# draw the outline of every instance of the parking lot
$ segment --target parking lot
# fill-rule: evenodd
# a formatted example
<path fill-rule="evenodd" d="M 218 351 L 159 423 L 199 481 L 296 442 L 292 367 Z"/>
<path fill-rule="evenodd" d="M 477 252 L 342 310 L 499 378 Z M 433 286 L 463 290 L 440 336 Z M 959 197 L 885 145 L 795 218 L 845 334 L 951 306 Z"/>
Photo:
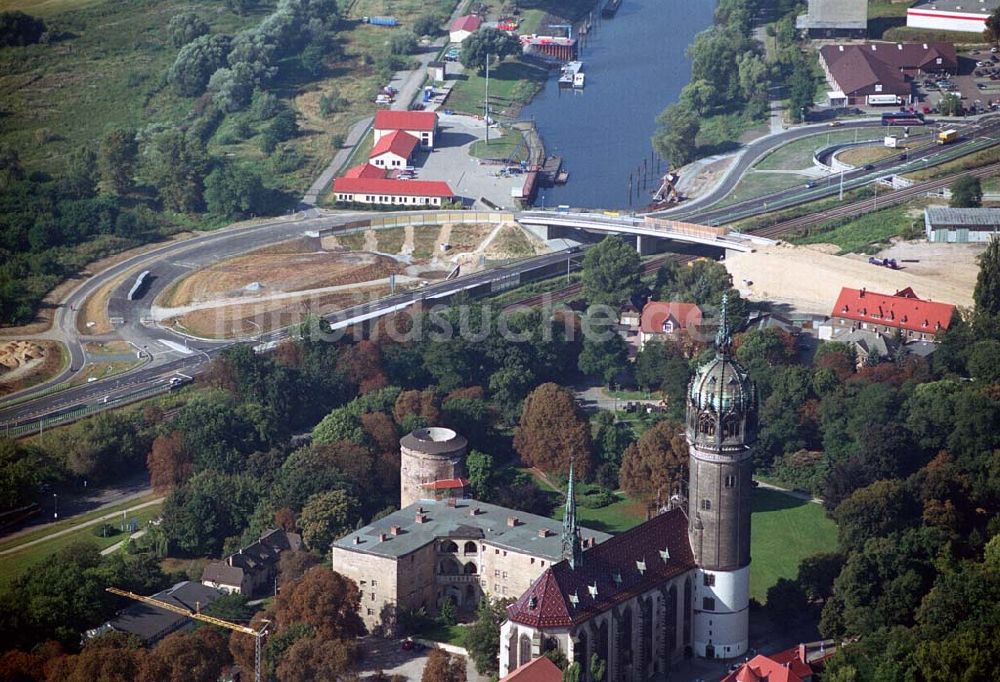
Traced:
<path fill-rule="evenodd" d="M 926 107 L 930 109 L 929 113 L 937 113 L 939 103 L 944 94 L 951 93 L 959 95 L 966 110 L 973 114 L 979 111 L 996 110 L 1000 105 L 1000 54 L 985 50 L 975 50 L 959 55 L 959 63 L 958 74 L 952 77 L 930 75 L 915 82 L 920 109 Z"/>

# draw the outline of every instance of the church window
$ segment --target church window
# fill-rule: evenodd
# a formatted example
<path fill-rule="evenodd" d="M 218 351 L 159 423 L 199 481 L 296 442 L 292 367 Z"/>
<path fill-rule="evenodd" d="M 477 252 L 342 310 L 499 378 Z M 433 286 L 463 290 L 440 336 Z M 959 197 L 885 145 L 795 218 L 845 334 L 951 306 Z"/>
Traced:
<path fill-rule="evenodd" d="M 706 511 L 710 511 L 711 509 L 711 500 L 707 499 L 703 499 L 701 505 L 702 510 Z"/>
<path fill-rule="evenodd" d="M 725 478 L 725 488 L 731 488 L 735 487 L 736 481 L 736 477 L 733 475 L 727 475 Z"/>
<path fill-rule="evenodd" d="M 699 414 L 698 423 L 698 431 L 703 434 L 709 436 L 714 436 L 715 432 L 715 420 L 711 414 L 705 413 Z"/>
<path fill-rule="evenodd" d="M 711 597 L 703 597 L 703 611 L 715 611 L 715 599 Z"/>
<path fill-rule="evenodd" d="M 377 582 L 374 578 L 371 582 L 371 586 L 374 588 L 375 587 L 377 587 Z"/>
<path fill-rule="evenodd" d="M 703 576 L 703 582 L 704 586 L 715 586 L 715 574 L 704 573 Z"/>

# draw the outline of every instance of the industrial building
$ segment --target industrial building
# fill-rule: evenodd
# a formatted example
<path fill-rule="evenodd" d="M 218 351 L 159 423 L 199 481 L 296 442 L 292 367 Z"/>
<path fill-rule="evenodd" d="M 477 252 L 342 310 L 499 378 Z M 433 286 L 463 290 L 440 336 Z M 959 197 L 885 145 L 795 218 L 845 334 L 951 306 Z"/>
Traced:
<path fill-rule="evenodd" d="M 985 21 L 1000 5 L 1000 0 L 921 0 L 907 9 L 906 22 L 907 27 L 913 28 L 972 33 L 982 33 L 985 28 Z"/>
<path fill-rule="evenodd" d="M 863 38 L 867 36 L 868 0 L 808 0 L 808 13 L 797 16 L 796 27 L 807 34 L 811 38 Z"/>
<path fill-rule="evenodd" d="M 961 243 L 988 242 L 1000 233 L 1000 208 L 961 208 L 929 207 L 924 209 L 925 230 L 928 241 L 935 242 Z"/>
<path fill-rule="evenodd" d="M 442 181 L 424 181 L 381 178 L 349 177 L 345 176 L 334 180 L 332 190 L 338 202 L 410 206 L 439 207 L 454 200 L 456 196 L 447 183 Z"/>

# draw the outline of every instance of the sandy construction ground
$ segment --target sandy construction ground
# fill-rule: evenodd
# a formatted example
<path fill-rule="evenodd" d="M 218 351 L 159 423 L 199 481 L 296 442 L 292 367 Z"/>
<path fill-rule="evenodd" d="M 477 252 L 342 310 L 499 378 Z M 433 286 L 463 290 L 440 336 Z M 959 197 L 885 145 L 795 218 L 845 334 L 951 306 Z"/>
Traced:
<path fill-rule="evenodd" d="M 61 369 L 63 360 L 59 344 L 53 341 L 17 340 L 3 340 L 0 344 L 0 396 L 7 395 L 44 380 L 54 375 Z"/>
<path fill-rule="evenodd" d="M 794 246 L 785 244 L 759 248 L 754 253 L 737 253 L 727 256 L 726 266 L 740 292 L 752 300 L 766 300 L 787 305 L 798 312 L 828 315 L 842 287 L 863 288 L 890 294 L 909 286 L 922 298 L 967 306 L 972 306 L 972 294 L 978 269 L 976 256 L 983 251 L 983 246 L 901 242 L 885 250 L 885 254 L 898 259 L 910 259 L 920 261 L 900 263 L 901 269 L 896 271 L 868 264 L 866 256 L 853 254 L 845 256 L 832 255 L 839 248 L 831 245 Z"/>

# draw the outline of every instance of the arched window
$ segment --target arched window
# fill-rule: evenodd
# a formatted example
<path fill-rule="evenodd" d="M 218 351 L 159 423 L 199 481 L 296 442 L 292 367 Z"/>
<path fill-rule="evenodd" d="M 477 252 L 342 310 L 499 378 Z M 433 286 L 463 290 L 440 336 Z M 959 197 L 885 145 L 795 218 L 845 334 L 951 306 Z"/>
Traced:
<path fill-rule="evenodd" d="M 531 640 L 527 634 L 521 634 L 519 642 L 519 665 L 523 665 L 531 660 Z"/>
<path fill-rule="evenodd" d="M 574 643 L 573 650 L 573 660 L 581 666 L 585 670 L 587 670 L 589 665 L 589 659 L 587 647 L 587 636 L 585 631 L 581 631 Z"/>
<path fill-rule="evenodd" d="M 477 544 L 472 541 L 467 541 L 464 545 L 464 554 L 476 554 L 478 550 L 477 549 Z"/>
<path fill-rule="evenodd" d="M 714 416 L 706 412 L 704 412 L 698 415 L 698 432 L 704 435 L 711 436 L 715 436 L 716 422 Z"/>
<path fill-rule="evenodd" d="M 439 569 L 440 574 L 445 575 L 457 575 L 461 574 L 461 567 L 459 563 L 453 559 L 449 558 L 445 558 L 440 562 Z"/>
<path fill-rule="evenodd" d="M 735 414 L 727 414 L 722 421 L 722 435 L 723 439 L 726 439 L 738 436 L 740 432 L 740 417 Z"/>
<path fill-rule="evenodd" d="M 441 552 L 450 553 L 458 553 L 458 545 L 454 542 L 449 540 L 442 543 L 440 549 Z"/>
<path fill-rule="evenodd" d="M 474 562 L 470 562 L 464 565 L 463 571 L 465 575 L 473 575 L 477 574 L 477 567 Z"/>

